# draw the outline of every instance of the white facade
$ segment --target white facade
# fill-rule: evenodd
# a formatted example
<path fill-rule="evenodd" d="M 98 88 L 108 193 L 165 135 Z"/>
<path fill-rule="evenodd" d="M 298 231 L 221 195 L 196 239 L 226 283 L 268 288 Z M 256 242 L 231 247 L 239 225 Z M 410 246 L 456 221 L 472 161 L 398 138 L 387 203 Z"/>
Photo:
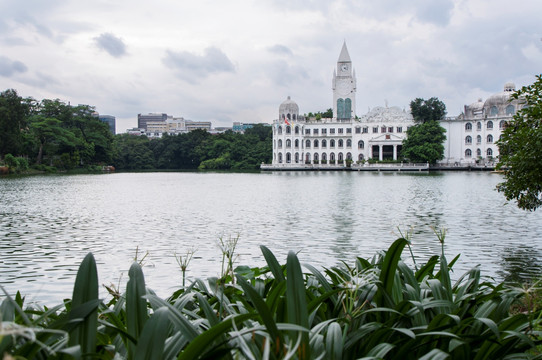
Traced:
<path fill-rule="evenodd" d="M 364 162 L 369 159 L 388 160 L 397 160 L 408 128 L 413 125 L 412 115 L 396 107 L 378 107 L 373 109 L 368 113 L 360 118 L 356 116 L 356 82 L 355 75 L 347 48 L 344 42 L 332 79 L 333 101 L 333 118 L 313 119 L 307 119 L 299 115 L 299 106 L 288 97 L 279 107 L 279 119 L 273 121 L 273 157 L 272 164 L 292 164 L 293 166 L 303 164 L 341 164 L 347 161 L 358 162 Z"/>
<path fill-rule="evenodd" d="M 477 102 L 465 106 L 464 113 L 455 118 L 451 118 L 441 121 L 441 125 L 446 129 L 445 158 L 441 163 L 448 165 L 461 165 L 478 163 L 479 164 L 494 165 L 496 158 L 500 155 L 496 142 L 500 137 L 506 122 L 510 121 L 514 115 L 522 106 L 522 101 L 509 98 L 515 92 L 515 85 L 511 83 L 506 83 L 503 92 L 492 95 L 483 103 L 481 98 Z"/>

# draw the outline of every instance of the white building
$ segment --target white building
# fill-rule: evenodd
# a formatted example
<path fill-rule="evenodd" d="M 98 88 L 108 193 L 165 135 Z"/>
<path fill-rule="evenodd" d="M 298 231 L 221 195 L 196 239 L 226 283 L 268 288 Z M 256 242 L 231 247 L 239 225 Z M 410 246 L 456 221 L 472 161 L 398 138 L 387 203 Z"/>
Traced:
<path fill-rule="evenodd" d="M 332 79 L 333 101 L 333 118 L 305 118 L 299 115 L 299 106 L 288 97 L 279 107 L 279 119 L 273 121 L 273 165 L 282 164 L 290 164 L 294 166 L 302 164 L 342 164 L 348 161 L 357 162 L 363 162 L 370 158 L 382 160 L 398 160 L 404 138 L 408 127 L 414 125 L 411 114 L 396 107 L 376 107 L 360 118 L 356 116 L 356 85 L 355 72 L 345 43 L 344 42 Z"/>
<path fill-rule="evenodd" d="M 407 129 L 415 124 L 409 111 L 395 107 L 377 107 L 360 117 L 356 116 L 356 85 L 355 72 L 345 43 L 344 42 L 332 79 L 333 101 L 333 118 L 306 118 L 299 114 L 299 106 L 289 97 L 279 106 L 279 119 L 273 121 L 273 152 L 272 165 L 280 167 L 298 167 L 304 164 L 343 164 L 347 162 L 362 163 L 369 159 L 380 160 L 399 160 L 403 142 Z M 498 157 L 498 148 L 495 143 L 499 138 L 505 122 L 511 119 L 520 106 L 521 99 L 510 101 L 510 96 L 515 90 L 514 84 L 507 83 L 503 92 L 493 95 L 484 102 L 481 100 L 465 107 L 465 112 L 457 117 L 445 119 L 439 122 L 446 131 L 444 160 L 439 162 L 442 166 L 455 166 L 494 165 L 494 159 Z"/>

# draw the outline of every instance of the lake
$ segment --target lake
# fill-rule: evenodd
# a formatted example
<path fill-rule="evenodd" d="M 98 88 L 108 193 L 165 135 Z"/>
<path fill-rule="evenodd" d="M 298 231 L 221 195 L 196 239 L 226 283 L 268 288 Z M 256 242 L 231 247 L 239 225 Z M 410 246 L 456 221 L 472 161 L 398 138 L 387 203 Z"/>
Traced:
<path fill-rule="evenodd" d="M 124 291 L 128 270 L 137 252 L 139 260 L 146 254 L 143 267 L 147 285 L 165 298 L 181 285 L 182 275 L 174 256 L 196 251 L 188 269 L 188 280 L 220 275 L 222 257 L 217 240 L 239 236 L 235 264 L 253 266 L 265 264 L 258 246 L 266 244 L 283 264 L 289 249 L 298 252 L 300 261 L 323 267 L 330 267 L 345 261 L 352 265 L 356 256 L 369 257 L 386 248 L 403 232 L 412 227 L 412 247 L 418 262 L 440 252 L 440 243 L 431 228 L 447 229 L 445 250 L 449 260 L 461 253 L 454 276 L 458 277 L 472 267 L 480 264 L 484 275 L 493 277 L 497 280 L 516 279 L 526 280 L 538 275 L 542 259 L 542 211 L 526 213 L 507 201 L 494 188 L 502 179 L 501 175 L 485 172 L 437 172 L 403 173 L 381 172 L 283 172 L 237 173 L 162 172 L 158 173 L 121 173 L 86 175 L 56 175 L 0 178 L 0 283 L 11 295 L 18 290 L 30 300 L 53 306 L 70 296 L 78 265 L 89 251 L 96 257 L 100 284 L 112 284 Z M 407 249 L 403 257 L 410 262 Z M 102 288 L 101 297 L 108 295 Z"/>

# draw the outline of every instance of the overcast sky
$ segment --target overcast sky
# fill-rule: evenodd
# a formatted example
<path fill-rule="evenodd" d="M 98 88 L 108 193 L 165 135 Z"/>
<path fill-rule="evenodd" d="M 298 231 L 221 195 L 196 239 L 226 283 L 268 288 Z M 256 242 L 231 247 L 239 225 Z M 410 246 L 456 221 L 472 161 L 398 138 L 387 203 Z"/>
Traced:
<path fill-rule="evenodd" d="M 446 104 L 449 116 L 461 114 L 464 105 L 501 91 L 506 82 L 514 82 L 517 88 L 534 82 L 536 74 L 542 73 L 542 0 L 511 1 L 507 0 L 305 0 L 152 1 L 127 0 L 87 1 L 65 0 L 0 0 L 0 91 L 14 87 L 22 97 L 45 98 L 95 106 L 99 113 L 117 116 L 117 133 L 136 126 L 138 113 L 162 112 L 192 120 L 212 121 L 213 126 L 231 126 L 233 121 L 248 122 L 269 122 L 278 117 L 278 106 L 289 96 L 298 103 L 301 113 L 323 111 L 332 107 L 331 79 L 342 45 L 346 41 L 357 77 L 357 115 L 362 115 L 375 106 L 397 106 L 408 109 L 410 101 L 417 97 L 437 97 Z"/>

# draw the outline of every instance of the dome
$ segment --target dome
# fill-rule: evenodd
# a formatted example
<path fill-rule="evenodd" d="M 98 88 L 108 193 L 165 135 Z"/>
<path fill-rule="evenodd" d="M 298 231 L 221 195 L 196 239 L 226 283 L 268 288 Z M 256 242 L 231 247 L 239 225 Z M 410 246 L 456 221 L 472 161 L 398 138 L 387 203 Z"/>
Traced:
<path fill-rule="evenodd" d="M 515 84 L 511 82 L 507 83 L 506 83 L 504 87 L 504 92 L 514 92 L 515 90 Z"/>
<path fill-rule="evenodd" d="M 483 109 L 484 105 L 484 103 L 480 97 L 478 100 L 478 101 L 473 103 L 468 106 L 468 108 L 474 112 L 475 111 L 477 111 Z"/>
<path fill-rule="evenodd" d="M 491 95 L 485 102 L 485 107 L 498 106 L 496 107 L 502 106 L 509 103 L 511 94 L 515 91 L 515 85 L 512 83 L 507 83 L 504 87 L 504 91 L 502 92 Z"/>
<path fill-rule="evenodd" d="M 291 99 L 289 95 L 286 100 L 282 102 L 279 108 L 279 118 L 284 119 L 284 118 L 296 120 L 299 114 L 299 108 L 296 102 L 292 100 Z"/>

